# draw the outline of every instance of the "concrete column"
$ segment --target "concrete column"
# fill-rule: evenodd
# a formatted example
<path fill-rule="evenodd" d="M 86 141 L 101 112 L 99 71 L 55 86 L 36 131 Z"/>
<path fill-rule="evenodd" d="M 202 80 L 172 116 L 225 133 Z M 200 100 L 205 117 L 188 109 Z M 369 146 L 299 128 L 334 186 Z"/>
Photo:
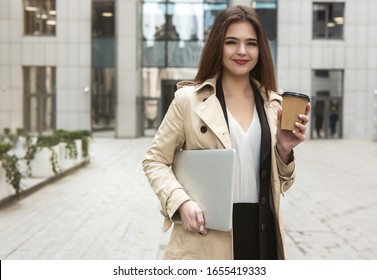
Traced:
<path fill-rule="evenodd" d="M 27 49 L 34 47 L 34 53 L 26 56 L 22 59 L 28 59 L 33 58 L 35 65 L 56 65 L 56 129 L 62 129 L 71 130 L 84 129 L 89 130 L 91 126 L 90 86 L 91 82 L 91 20 L 92 0 L 84 0 L 79 1 L 72 0 L 57 1 L 57 27 L 56 36 L 46 37 L 23 37 L 23 46 Z M 27 61 L 23 61 L 23 64 L 30 65 Z M 33 40 L 37 42 L 33 44 L 30 40 Z"/>
<path fill-rule="evenodd" d="M 139 0 L 116 0 L 116 35 L 117 39 L 116 46 L 117 90 L 117 100 L 116 117 L 115 136 L 118 138 L 130 138 L 139 136 L 138 129 L 140 121 L 138 118 L 138 113 L 137 98 L 140 94 L 140 81 L 141 77 L 140 66 L 140 48 L 141 36 L 139 20 L 141 15 L 141 8 Z"/>

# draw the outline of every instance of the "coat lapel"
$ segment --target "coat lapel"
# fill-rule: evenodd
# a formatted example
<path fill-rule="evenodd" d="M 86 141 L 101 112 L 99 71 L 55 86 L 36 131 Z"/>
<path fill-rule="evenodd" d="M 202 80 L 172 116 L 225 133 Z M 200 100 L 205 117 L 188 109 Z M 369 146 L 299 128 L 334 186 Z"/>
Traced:
<path fill-rule="evenodd" d="M 221 142 L 225 148 L 231 148 L 231 142 L 229 133 L 227 123 L 224 117 L 223 111 L 219 101 L 215 94 L 211 94 L 207 99 L 196 107 L 195 110 L 196 113 L 202 120 L 213 132 Z"/>

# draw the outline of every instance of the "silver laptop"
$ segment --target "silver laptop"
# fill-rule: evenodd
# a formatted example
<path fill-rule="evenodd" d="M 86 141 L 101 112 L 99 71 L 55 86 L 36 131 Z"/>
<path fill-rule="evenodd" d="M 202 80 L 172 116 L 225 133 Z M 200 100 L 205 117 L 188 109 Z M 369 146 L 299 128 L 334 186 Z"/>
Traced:
<path fill-rule="evenodd" d="M 186 150 L 176 153 L 172 168 L 177 179 L 194 202 L 195 201 L 202 209 L 204 214 L 205 224 L 205 228 L 224 231 L 228 231 L 232 229 L 232 213 L 233 205 L 234 179 L 236 152 L 234 149 L 211 149 L 209 150 Z"/>

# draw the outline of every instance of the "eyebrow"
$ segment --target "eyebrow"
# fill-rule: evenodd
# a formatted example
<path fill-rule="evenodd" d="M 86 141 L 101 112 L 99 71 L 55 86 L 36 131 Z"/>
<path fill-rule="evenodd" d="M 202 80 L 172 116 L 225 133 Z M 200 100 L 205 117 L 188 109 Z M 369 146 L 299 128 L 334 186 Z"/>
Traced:
<path fill-rule="evenodd" d="M 228 39 L 235 40 L 239 41 L 241 39 L 234 37 L 229 36 L 231 37 L 226 37 L 225 40 L 230 40 Z M 257 39 L 253 38 L 247 38 L 246 41 L 253 41 L 257 42 Z"/>

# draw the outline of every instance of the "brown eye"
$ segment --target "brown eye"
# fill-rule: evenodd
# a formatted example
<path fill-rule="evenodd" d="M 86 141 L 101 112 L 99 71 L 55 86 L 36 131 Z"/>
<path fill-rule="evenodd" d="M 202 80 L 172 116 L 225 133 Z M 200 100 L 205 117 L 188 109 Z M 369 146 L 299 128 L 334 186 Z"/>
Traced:
<path fill-rule="evenodd" d="M 249 42 L 248 45 L 251 46 L 257 46 L 257 42 Z"/>

